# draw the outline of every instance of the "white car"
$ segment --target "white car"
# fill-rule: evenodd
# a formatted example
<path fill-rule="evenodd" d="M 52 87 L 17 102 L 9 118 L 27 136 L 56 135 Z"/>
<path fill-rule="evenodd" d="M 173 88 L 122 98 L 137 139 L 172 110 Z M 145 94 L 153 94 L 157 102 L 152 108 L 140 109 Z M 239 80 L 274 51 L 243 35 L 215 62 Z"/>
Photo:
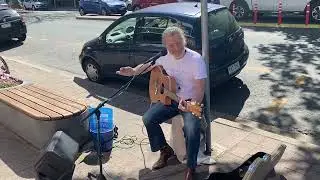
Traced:
<path fill-rule="evenodd" d="M 254 9 L 255 2 L 257 2 L 258 6 L 258 10 L 259 14 L 274 12 L 274 13 L 278 12 L 279 2 L 279 0 L 220 0 L 220 4 L 225 6 L 229 8 L 231 12 L 233 8 L 233 2 L 235 2 L 235 15 L 237 19 L 240 19 L 248 17 L 248 15 L 252 13 Z M 317 22 L 320 22 L 320 0 L 281 0 L 282 2 L 282 12 L 285 14 L 293 13 L 298 14 L 305 14 L 305 11 L 308 3 L 310 3 L 310 19 Z"/>
<path fill-rule="evenodd" d="M 0 7 L 9 7 L 5 0 L 0 0 Z"/>
<path fill-rule="evenodd" d="M 124 2 L 125 2 L 126 6 L 128 11 L 132 11 L 132 0 L 120 0 Z"/>
<path fill-rule="evenodd" d="M 23 3 L 24 8 L 27 9 L 32 9 L 33 11 L 36 10 L 42 9 L 47 10 L 48 8 L 48 0 L 24 0 Z"/>

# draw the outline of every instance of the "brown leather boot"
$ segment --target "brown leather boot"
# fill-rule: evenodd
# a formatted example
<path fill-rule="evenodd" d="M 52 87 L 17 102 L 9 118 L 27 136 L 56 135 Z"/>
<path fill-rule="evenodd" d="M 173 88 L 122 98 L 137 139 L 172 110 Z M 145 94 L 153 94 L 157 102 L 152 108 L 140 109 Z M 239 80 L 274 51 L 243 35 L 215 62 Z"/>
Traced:
<path fill-rule="evenodd" d="M 195 171 L 195 169 L 187 168 L 185 176 L 185 180 L 193 180 Z"/>
<path fill-rule="evenodd" d="M 174 153 L 174 152 L 172 148 L 168 145 L 167 145 L 162 149 L 160 151 L 160 157 L 156 163 L 152 166 L 152 170 L 155 170 L 160 169 L 166 166 L 167 164 L 168 159 L 175 154 Z"/>

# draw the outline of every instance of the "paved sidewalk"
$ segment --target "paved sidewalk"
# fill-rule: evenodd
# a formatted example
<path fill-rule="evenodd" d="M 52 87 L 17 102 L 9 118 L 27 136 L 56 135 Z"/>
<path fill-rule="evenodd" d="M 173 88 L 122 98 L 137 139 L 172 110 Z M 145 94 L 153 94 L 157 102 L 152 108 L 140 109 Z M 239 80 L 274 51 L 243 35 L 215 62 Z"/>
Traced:
<path fill-rule="evenodd" d="M 320 178 L 320 148 L 310 143 L 298 141 L 295 139 L 282 136 L 223 119 L 218 118 L 211 124 L 212 138 L 212 156 L 217 160 L 217 164 L 209 166 L 200 166 L 197 170 L 197 179 L 202 179 L 207 176 L 210 172 L 219 171 L 227 171 L 238 166 L 243 161 L 247 159 L 249 155 L 261 151 L 269 153 L 275 149 L 281 143 L 286 144 L 287 148 L 281 160 L 276 167 L 276 171 L 288 180 L 315 180 Z M 151 167 L 158 157 L 158 153 L 151 152 L 147 143 L 145 132 L 141 118 L 139 115 L 127 111 L 129 105 L 134 105 L 139 106 L 140 100 L 143 95 L 137 94 L 124 93 L 113 105 L 106 105 L 113 108 L 115 122 L 119 129 L 119 139 L 122 143 L 114 143 L 117 147 L 112 150 L 111 157 L 109 161 L 103 165 L 107 179 L 161 179 L 174 180 L 183 179 L 184 171 L 185 166 L 173 161 L 169 166 L 158 171 L 150 171 Z M 75 76 L 67 72 L 60 71 L 41 66 L 32 66 L 27 63 L 22 63 L 5 58 L 12 74 L 63 95 L 89 104 L 96 105 L 104 98 L 108 97 L 111 93 L 116 91 L 117 87 L 108 87 L 88 81 L 85 77 Z M 38 154 L 37 150 L 33 148 L 11 132 L 0 125 L 0 179 L 34 179 L 33 166 L 34 161 Z M 86 179 L 87 172 L 98 173 L 98 166 L 77 162 L 73 179 Z M 169 140 L 170 125 L 163 124 L 164 131 L 168 140 Z M 123 139 L 124 136 L 135 140 L 134 144 L 131 145 Z"/>

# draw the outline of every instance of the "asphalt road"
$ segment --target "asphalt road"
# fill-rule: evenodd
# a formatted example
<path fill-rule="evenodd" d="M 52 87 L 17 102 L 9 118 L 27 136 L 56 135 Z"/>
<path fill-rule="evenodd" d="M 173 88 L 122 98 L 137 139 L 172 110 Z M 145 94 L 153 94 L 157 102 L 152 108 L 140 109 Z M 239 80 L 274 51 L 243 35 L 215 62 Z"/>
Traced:
<path fill-rule="evenodd" d="M 284 130 L 295 131 L 314 136 L 320 136 L 320 52 L 320 36 L 319 29 L 282 29 L 260 28 L 245 28 L 245 40 L 250 50 L 250 56 L 247 66 L 233 81 L 212 90 L 212 113 L 231 120 L 247 119 L 276 126 Z M 0 45 L 0 54 L 11 59 L 37 66 L 48 67 L 70 72 L 77 75 L 84 75 L 79 63 L 78 58 L 83 43 L 99 35 L 111 22 L 107 21 L 77 20 L 74 17 L 78 12 L 36 12 L 24 14 L 28 27 L 28 37 L 24 44 L 8 43 Z M 115 101 L 114 105 L 140 115 L 147 109 L 148 105 L 147 89 L 138 85 L 133 85 L 127 94 Z M 116 88 L 122 85 L 118 82 L 105 82 L 106 88 Z M 99 92 L 95 92 L 92 88 L 83 86 L 99 97 Z M 131 105 L 126 99 L 137 99 Z"/>

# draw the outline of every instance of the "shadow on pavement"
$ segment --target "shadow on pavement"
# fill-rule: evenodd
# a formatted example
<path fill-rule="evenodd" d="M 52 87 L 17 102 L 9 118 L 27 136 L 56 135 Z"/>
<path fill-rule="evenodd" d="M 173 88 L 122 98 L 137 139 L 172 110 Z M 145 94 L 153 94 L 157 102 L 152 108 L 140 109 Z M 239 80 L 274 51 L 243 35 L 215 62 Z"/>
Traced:
<path fill-rule="evenodd" d="M 139 180 L 145 180 L 164 179 L 173 180 L 180 179 L 184 179 L 185 173 L 186 168 L 187 168 L 185 164 L 174 164 L 170 165 L 169 163 L 169 165 L 161 169 L 153 171 L 148 168 L 144 169 L 141 169 L 139 172 Z M 196 167 L 195 179 L 205 179 L 209 174 L 209 166 L 203 165 Z"/>
<path fill-rule="evenodd" d="M 38 151 L 26 143 L 10 131 L 8 130 L 0 124 L 0 165 L 1 163 L 3 167 L 4 165 L 4 170 L 5 171 L 1 171 L 1 174 L 9 173 L 10 172 L 5 172 L 6 168 L 5 167 L 6 166 L 12 170 L 14 174 L 22 178 L 34 178 L 35 176 L 33 173 L 33 167 L 34 163 L 37 158 L 38 154 Z M 9 176 L 4 176 L 7 177 Z"/>
<path fill-rule="evenodd" d="M 147 86 L 136 83 L 132 83 L 127 91 L 123 92 L 121 95 L 116 97 L 110 102 L 108 104 L 129 112 L 136 114 L 141 115 L 146 111 L 150 102 L 148 98 Z M 102 84 L 93 83 L 87 79 L 77 78 L 79 77 L 74 77 L 74 82 L 80 86 L 88 91 L 90 95 L 87 98 L 93 97 L 103 102 L 107 98 L 108 98 L 126 83 L 125 81 L 114 80 L 106 82 Z"/>
<path fill-rule="evenodd" d="M 211 112 L 215 114 L 215 116 L 228 119 L 231 120 L 235 120 L 238 116 L 243 108 L 244 105 L 246 101 L 249 97 L 250 95 L 250 91 L 247 86 L 241 79 L 235 77 L 228 82 L 224 84 L 223 84 L 216 88 L 211 90 Z"/>
<path fill-rule="evenodd" d="M 275 43 L 266 45 L 262 43 L 254 47 L 262 55 L 257 60 L 262 62 L 263 65 L 269 68 L 272 72 L 260 75 L 259 79 L 262 81 L 267 81 L 272 83 L 270 90 L 270 94 L 275 100 L 272 106 L 268 106 L 250 114 L 250 118 L 266 124 L 270 124 L 290 133 L 295 132 L 311 135 L 315 140 L 320 137 L 320 123 L 319 119 L 320 113 L 320 63 L 320 37 L 319 30 L 315 29 L 302 29 L 280 28 L 282 29 L 272 28 L 268 29 L 264 28 L 249 28 L 257 32 L 274 32 L 281 33 L 285 38 L 285 42 Z M 297 120 L 301 120 L 312 125 L 309 127 L 297 127 Z"/>
<path fill-rule="evenodd" d="M 235 78 L 230 81 L 216 88 L 211 90 L 211 113 L 217 112 L 215 116 L 227 118 L 233 120 L 238 116 L 241 111 L 243 107 L 245 102 L 249 96 L 250 92 L 247 86 L 238 78 Z M 114 99 L 109 104 L 116 107 L 135 114 L 142 115 L 146 111 L 149 106 L 149 98 L 148 85 L 138 82 L 131 85 L 126 92 Z M 114 80 L 106 82 L 103 85 L 91 82 L 87 79 L 82 79 L 75 76 L 74 82 L 80 86 L 88 91 L 90 95 L 102 101 L 110 96 L 120 88 L 126 82 L 124 81 Z"/>

